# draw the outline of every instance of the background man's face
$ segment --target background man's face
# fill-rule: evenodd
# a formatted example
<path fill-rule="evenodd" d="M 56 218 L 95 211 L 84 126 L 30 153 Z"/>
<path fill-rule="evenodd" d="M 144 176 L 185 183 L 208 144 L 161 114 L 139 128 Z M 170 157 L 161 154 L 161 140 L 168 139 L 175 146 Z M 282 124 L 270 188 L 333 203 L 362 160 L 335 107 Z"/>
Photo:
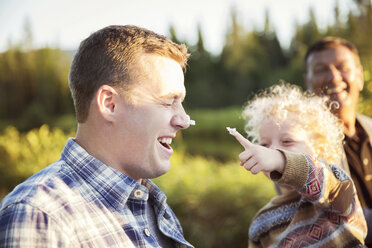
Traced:
<path fill-rule="evenodd" d="M 307 71 L 305 79 L 307 88 L 319 95 L 327 94 L 331 100 L 339 103 L 339 109 L 331 109 L 341 120 L 355 114 L 358 100 L 359 94 L 363 87 L 363 71 L 361 66 L 357 64 L 353 53 L 346 47 L 340 45 L 320 51 L 313 52 L 306 61 Z"/>

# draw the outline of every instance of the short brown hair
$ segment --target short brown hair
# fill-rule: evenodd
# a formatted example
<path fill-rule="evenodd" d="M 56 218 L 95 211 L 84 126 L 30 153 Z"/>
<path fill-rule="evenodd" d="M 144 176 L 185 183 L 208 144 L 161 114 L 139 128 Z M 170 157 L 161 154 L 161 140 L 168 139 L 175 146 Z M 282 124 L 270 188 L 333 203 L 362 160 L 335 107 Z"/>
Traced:
<path fill-rule="evenodd" d="M 173 42 L 165 36 L 157 34 L 149 30 L 140 27 L 129 25 L 124 26 L 109 26 L 95 32 L 81 42 L 77 52 L 71 64 L 69 76 L 69 85 L 75 108 L 77 121 L 81 123 L 85 122 L 88 116 L 89 108 L 92 99 L 98 88 L 105 84 L 112 86 L 120 87 L 120 89 L 126 90 L 135 85 L 135 75 L 131 69 L 133 65 L 141 54 L 156 54 L 173 59 L 178 62 L 184 71 L 186 70 L 187 61 L 189 56 L 186 45 L 182 44 L 180 45 Z"/>
<path fill-rule="evenodd" d="M 312 53 L 321 51 L 326 49 L 331 48 L 338 46 L 343 46 L 349 49 L 354 55 L 355 61 L 357 66 L 360 66 L 361 64 L 358 51 L 355 45 L 345 39 L 338 37 L 327 36 L 317 41 L 308 47 L 304 60 L 305 67 L 307 67 L 307 60 L 308 58 Z"/>

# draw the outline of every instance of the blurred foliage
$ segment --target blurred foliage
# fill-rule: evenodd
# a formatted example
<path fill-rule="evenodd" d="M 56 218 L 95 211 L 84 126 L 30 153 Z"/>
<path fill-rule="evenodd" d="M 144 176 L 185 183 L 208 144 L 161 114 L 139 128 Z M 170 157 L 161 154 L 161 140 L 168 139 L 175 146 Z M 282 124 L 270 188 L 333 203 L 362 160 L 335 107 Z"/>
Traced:
<path fill-rule="evenodd" d="M 49 126 L 43 125 L 38 129 L 34 129 L 26 133 L 21 133 L 14 127 L 10 126 L 6 128 L 0 137 L 0 189 L 2 192 L 6 192 L 10 190 L 15 186 L 33 174 L 52 162 L 56 161 L 60 156 L 60 154 L 69 136 L 73 136 L 73 132 L 66 135 L 61 129 L 50 130 Z"/>
<path fill-rule="evenodd" d="M 71 53 L 57 49 L 47 48 L 33 49 L 32 44 L 32 37 L 30 24 L 26 23 L 24 39 L 20 44 L 11 46 L 8 50 L 0 54 L 0 127 L 1 129 L 10 124 L 16 126 L 19 130 L 26 131 L 50 122 L 60 115 L 68 113 L 73 113 L 73 105 L 68 86 L 68 72 L 72 57 Z"/>
<path fill-rule="evenodd" d="M 69 65 L 71 58 L 64 51 L 57 49 L 44 48 L 39 50 L 23 51 L 19 48 L 15 47 L 0 55 L 0 119 L 7 119 L 14 122 L 20 130 L 28 130 L 49 122 L 51 118 L 65 113 L 69 113 L 73 112 L 73 107 L 67 82 Z"/>
<path fill-rule="evenodd" d="M 351 41 L 358 47 L 364 69 L 365 85 L 360 102 L 359 111 L 364 114 L 371 115 L 372 105 L 372 43 L 370 42 L 372 34 L 372 5 L 370 0 L 359 0 L 355 2 L 356 11 L 350 11 L 346 18 L 341 18 L 338 1 L 335 5 L 333 13 L 335 21 L 324 28 L 319 28 L 313 9 L 309 9 L 309 20 L 303 24 L 296 24 L 294 33 L 289 48 L 281 46 L 267 13 L 263 30 L 247 30 L 239 21 L 239 13 L 235 8 L 231 12 L 231 22 L 226 37 L 224 46 L 221 54 L 213 55 L 206 50 L 203 44 L 202 30 L 198 28 L 198 40 L 196 44 L 189 45 L 192 56 L 189 62 L 189 67 L 186 77 L 188 93 L 185 103 L 185 107 L 196 108 L 217 108 L 229 106 L 242 106 L 250 96 L 262 89 L 276 83 L 281 79 L 304 87 L 304 67 L 303 59 L 307 48 L 310 44 L 323 37 L 329 35 L 342 37 Z M 175 29 L 171 27 L 170 36 L 176 41 L 181 42 L 176 35 Z"/>
<path fill-rule="evenodd" d="M 229 107 L 231 108 L 217 109 L 198 109 L 187 111 L 191 118 L 196 121 L 196 125 L 182 131 L 182 145 L 188 154 L 197 155 L 201 155 L 207 158 L 222 161 L 227 161 L 236 159 L 239 153 L 243 151 L 243 150 L 240 144 L 228 134 L 226 127 L 234 127 L 244 135 L 244 122 L 241 116 L 242 108 Z"/>
<path fill-rule="evenodd" d="M 184 131 L 177 136 L 174 145 L 176 152 L 172 157 L 172 168 L 170 172 L 154 181 L 167 193 L 169 203 L 175 211 L 183 226 L 187 238 L 198 247 L 247 247 L 247 231 L 251 219 L 258 209 L 266 203 L 275 192 L 271 183 L 263 175 L 253 176 L 238 165 L 237 156 L 243 149 L 226 131 L 225 126 L 236 127 L 242 134 L 244 124 L 240 116 L 243 104 L 256 92 L 278 82 L 280 79 L 303 86 L 303 58 L 309 44 L 326 35 L 340 36 L 351 41 L 358 47 L 364 69 L 365 85 L 359 101 L 358 111 L 368 115 L 372 113 L 372 34 L 372 6 L 370 0 L 356 0 L 357 11 L 349 12 L 346 19 L 340 17 L 338 1 L 334 8 L 334 22 L 323 29 L 319 28 L 313 10 L 309 10 L 309 20 L 302 24 L 297 24 L 289 47 L 283 47 L 280 43 L 267 13 L 265 19 L 265 27 L 261 30 L 247 30 L 239 21 L 239 10 L 232 9 L 229 29 L 226 33 L 224 46 L 220 54 L 211 54 L 204 45 L 202 28 L 197 26 L 198 41 L 193 45 L 178 39 L 176 30 L 171 26 L 168 34 L 174 41 L 187 44 L 191 53 L 186 75 L 187 96 L 184 104 L 192 119 L 196 120 L 196 125 Z M 20 44 L 10 45 L 8 50 L 0 54 L 0 197 L 11 190 L 14 186 L 45 166 L 57 160 L 68 137 L 73 136 L 76 125 L 72 101 L 67 84 L 69 66 L 71 62 L 73 51 L 66 51 L 56 48 L 34 48 L 32 40 L 31 23 L 26 23 L 24 39 Z"/>
<path fill-rule="evenodd" d="M 166 174 L 154 180 L 157 185 L 164 191 L 167 196 L 169 205 L 171 206 L 182 224 L 186 238 L 197 247 L 211 248 L 240 247 L 247 247 L 248 239 L 248 230 L 251 220 L 260 208 L 268 202 L 275 193 L 274 187 L 270 180 L 261 173 L 255 176 L 245 170 L 240 166 L 238 161 L 221 164 L 211 159 L 208 160 L 203 157 L 198 156 L 194 157 L 186 156 L 178 150 L 171 158 L 172 166 L 170 171 Z"/>
<path fill-rule="evenodd" d="M 200 156 L 187 156 L 181 147 L 171 157 L 172 166 L 170 172 L 154 180 L 159 187 L 164 190 L 168 198 L 168 202 L 180 220 L 188 240 L 198 247 L 222 247 L 247 247 L 247 231 L 251 220 L 255 214 L 275 193 L 273 185 L 269 180 L 262 175 L 253 176 L 240 166 L 238 160 L 224 164 L 218 162 L 212 159 L 206 159 Z M 0 192 L 2 197 L 16 185 L 44 167 L 58 159 L 68 137 L 74 136 L 74 133 L 64 134 L 61 129 L 51 129 L 44 124 L 40 129 L 35 129 L 22 134 L 13 127 L 8 127 L 0 136 Z"/>
<path fill-rule="evenodd" d="M 174 27 L 170 26 L 169 31 L 169 37 L 179 43 L 186 43 L 192 55 L 187 68 L 186 79 L 187 95 L 184 106 L 189 109 L 215 109 L 236 106 L 240 107 L 256 92 L 273 84 L 279 82 L 280 79 L 303 86 L 303 57 L 309 44 L 322 37 L 328 35 L 340 36 L 353 42 L 359 49 L 362 62 L 364 66 L 365 84 L 360 103 L 359 111 L 370 116 L 372 108 L 372 45 L 371 41 L 372 31 L 372 5 L 370 0 L 357 0 L 355 4 L 356 9 L 341 17 L 338 2 L 335 3 L 333 14 L 335 21 L 324 28 L 319 28 L 314 12 L 310 8 L 308 21 L 302 24 L 295 24 L 295 31 L 289 47 L 283 47 L 280 43 L 267 12 L 265 18 L 265 24 L 262 30 L 254 29 L 247 30 L 243 24 L 239 22 L 241 13 L 235 7 L 231 11 L 229 27 L 225 36 L 225 43 L 220 54 L 211 54 L 204 45 L 203 36 L 203 31 L 199 25 L 197 29 L 197 42 L 193 44 L 180 40 Z M 34 49 L 32 40 L 31 23 L 26 23 L 23 41 L 16 45 L 10 45 L 8 50 L 0 54 L 0 130 L 9 125 L 15 126 L 22 131 L 26 131 L 46 123 L 52 126 L 56 118 L 62 115 L 74 113 L 73 106 L 67 83 L 69 66 L 72 59 L 73 51 L 63 51 L 57 48 L 48 48 Z"/>

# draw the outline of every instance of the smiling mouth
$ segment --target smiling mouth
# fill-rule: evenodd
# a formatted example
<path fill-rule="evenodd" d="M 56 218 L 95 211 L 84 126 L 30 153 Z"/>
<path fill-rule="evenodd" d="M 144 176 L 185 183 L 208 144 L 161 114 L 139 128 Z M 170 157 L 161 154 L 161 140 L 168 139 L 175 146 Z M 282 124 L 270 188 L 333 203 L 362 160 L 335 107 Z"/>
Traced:
<path fill-rule="evenodd" d="M 337 88 L 330 88 L 326 90 L 326 94 L 328 95 L 341 93 L 341 92 L 346 90 L 345 88 L 339 87 Z"/>
<path fill-rule="evenodd" d="M 168 149 L 171 149 L 170 145 L 172 142 L 172 138 L 167 138 L 163 137 L 165 138 L 159 138 L 158 140 L 161 145 Z"/>
<path fill-rule="evenodd" d="M 327 95 L 338 94 L 342 92 L 347 92 L 347 88 L 348 88 L 346 83 L 344 82 L 340 82 L 339 84 L 334 87 L 326 87 L 326 89 L 324 90 Z"/>

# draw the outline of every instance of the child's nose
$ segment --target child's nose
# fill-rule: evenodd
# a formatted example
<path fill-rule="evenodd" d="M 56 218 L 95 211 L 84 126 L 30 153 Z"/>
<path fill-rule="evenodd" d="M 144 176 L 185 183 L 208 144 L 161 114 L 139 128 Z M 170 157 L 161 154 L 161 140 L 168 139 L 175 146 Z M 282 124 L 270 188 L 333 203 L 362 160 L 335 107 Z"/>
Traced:
<path fill-rule="evenodd" d="M 276 143 L 271 143 L 273 144 L 269 144 L 271 145 L 267 148 L 276 149 L 282 149 L 282 146 L 281 145 Z"/>

